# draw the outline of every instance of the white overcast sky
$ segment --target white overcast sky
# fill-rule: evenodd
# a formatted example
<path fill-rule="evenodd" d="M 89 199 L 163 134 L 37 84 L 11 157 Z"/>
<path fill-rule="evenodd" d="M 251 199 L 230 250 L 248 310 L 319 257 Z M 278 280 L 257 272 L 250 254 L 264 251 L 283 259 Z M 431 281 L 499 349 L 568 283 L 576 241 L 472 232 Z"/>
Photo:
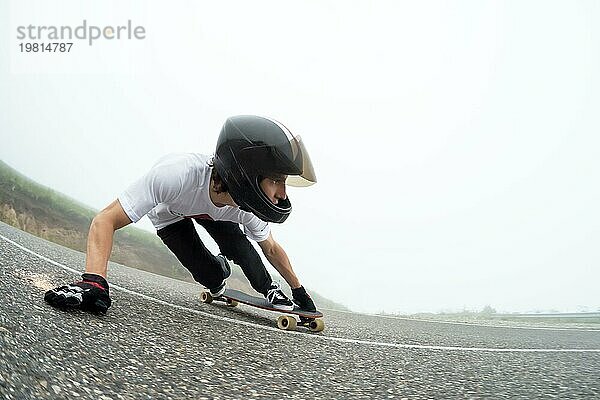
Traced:
<path fill-rule="evenodd" d="M 600 1 L 312 1 L 308 2 L 260 1 L 10 1 L 0 3 L 0 158 L 26 175 L 95 208 L 101 209 L 164 154 L 182 151 L 212 154 L 222 122 L 231 114 L 260 114 L 277 118 L 305 139 L 320 182 L 311 187 L 288 190 L 295 211 L 285 224 L 273 227 L 274 237 L 285 247 L 304 285 L 357 311 L 407 312 L 478 309 L 488 304 L 500 311 L 599 310 L 600 252 Z M 81 25 L 83 20 L 100 27 L 131 23 L 145 27 L 146 40 L 97 41 L 91 46 L 77 40 L 69 54 L 20 54 L 17 27 L 30 25 Z"/>

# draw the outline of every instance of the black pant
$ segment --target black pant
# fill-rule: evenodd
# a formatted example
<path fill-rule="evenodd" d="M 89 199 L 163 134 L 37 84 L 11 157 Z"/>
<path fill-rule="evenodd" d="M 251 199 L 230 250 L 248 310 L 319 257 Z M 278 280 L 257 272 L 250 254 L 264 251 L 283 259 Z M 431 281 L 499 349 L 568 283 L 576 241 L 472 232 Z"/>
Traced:
<path fill-rule="evenodd" d="M 223 278 L 222 268 L 214 255 L 205 247 L 197 233 L 191 219 L 184 219 L 156 231 L 158 236 L 176 256 L 183 266 L 189 270 L 195 280 L 208 288 L 215 288 L 222 282 Z M 224 221 L 215 221 L 203 219 L 196 219 L 197 223 L 204 227 L 217 244 L 222 254 L 240 266 L 254 289 L 260 293 L 265 294 L 272 283 L 272 279 L 266 269 L 258 253 L 236 223 Z"/>

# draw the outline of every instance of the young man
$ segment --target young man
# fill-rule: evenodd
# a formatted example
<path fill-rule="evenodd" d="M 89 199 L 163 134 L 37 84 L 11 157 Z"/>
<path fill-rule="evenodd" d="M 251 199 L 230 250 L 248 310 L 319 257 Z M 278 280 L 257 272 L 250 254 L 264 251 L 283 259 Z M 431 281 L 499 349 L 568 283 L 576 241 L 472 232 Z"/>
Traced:
<path fill-rule="evenodd" d="M 235 116 L 227 119 L 221 131 L 214 157 L 197 154 L 174 154 L 162 157 L 146 175 L 134 183 L 113 202 L 93 219 L 88 236 L 86 268 L 82 281 L 47 291 L 44 298 L 50 305 L 60 308 L 77 308 L 88 311 L 105 313 L 111 304 L 106 273 L 115 231 L 148 215 L 161 239 L 191 273 L 194 279 L 209 289 L 213 296 L 218 296 L 225 291 L 225 281 L 231 274 L 230 259 L 240 266 L 254 289 L 263 294 L 276 308 L 291 310 L 295 305 L 272 280 L 258 254 L 247 237 L 257 242 L 264 255 L 291 287 L 294 301 L 303 309 L 315 311 L 315 305 L 300 283 L 283 248 L 274 240 L 268 222 L 283 223 L 291 213 L 292 207 L 286 193 L 286 185 L 306 186 L 316 182 L 312 164 L 302 141 L 277 121 L 255 116 Z M 208 251 L 199 238 L 192 220 L 203 226 L 219 246 L 221 254 L 215 256 Z"/>

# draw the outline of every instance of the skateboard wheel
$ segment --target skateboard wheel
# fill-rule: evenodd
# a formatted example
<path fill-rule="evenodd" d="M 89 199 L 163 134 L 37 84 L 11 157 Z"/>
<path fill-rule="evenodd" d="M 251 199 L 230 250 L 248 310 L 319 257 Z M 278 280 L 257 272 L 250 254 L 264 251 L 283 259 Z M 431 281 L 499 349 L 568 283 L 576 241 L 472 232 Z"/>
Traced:
<path fill-rule="evenodd" d="M 295 330 L 297 325 L 297 322 L 295 318 L 291 316 L 280 316 L 278 319 L 277 323 L 278 327 L 279 328 L 283 330 Z"/>
<path fill-rule="evenodd" d="M 310 331 L 315 332 L 320 332 L 324 330 L 325 325 L 323 320 L 321 319 L 315 319 L 309 323 L 309 327 Z"/>
<path fill-rule="evenodd" d="M 213 299 L 212 295 L 209 292 L 205 291 L 201 293 L 200 297 L 202 302 L 208 304 L 212 303 Z"/>
<path fill-rule="evenodd" d="M 231 299 L 227 299 L 227 303 L 226 301 L 227 306 L 232 307 L 236 307 L 239 303 L 236 301 Z"/>

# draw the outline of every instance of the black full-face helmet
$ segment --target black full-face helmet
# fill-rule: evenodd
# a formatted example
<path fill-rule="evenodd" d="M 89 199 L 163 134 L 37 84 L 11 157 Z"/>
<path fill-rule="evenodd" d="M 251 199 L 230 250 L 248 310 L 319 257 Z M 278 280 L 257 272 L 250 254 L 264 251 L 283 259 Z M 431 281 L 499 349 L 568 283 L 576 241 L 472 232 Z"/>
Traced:
<path fill-rule="evenodd" d="M 227 186 L 229 193 L 242 210 L 251 212 L 264 221 L 280 223 L 286 220 L 292 209 L 289 199 L 279 200 L 278 204 L 273 204 L 263 192 L 260 186 L 261 179 L 283 175 L 287 175 L 286 184 L 293 186 L 307 186 L 317 182 L 310 158 L 299 136 L 295 136 L 282 124 L 274 120 L 257 116 L 244 115 L 230 117 L 225 122 L 218 139 L 214 161 L 214 167 Z"/>

